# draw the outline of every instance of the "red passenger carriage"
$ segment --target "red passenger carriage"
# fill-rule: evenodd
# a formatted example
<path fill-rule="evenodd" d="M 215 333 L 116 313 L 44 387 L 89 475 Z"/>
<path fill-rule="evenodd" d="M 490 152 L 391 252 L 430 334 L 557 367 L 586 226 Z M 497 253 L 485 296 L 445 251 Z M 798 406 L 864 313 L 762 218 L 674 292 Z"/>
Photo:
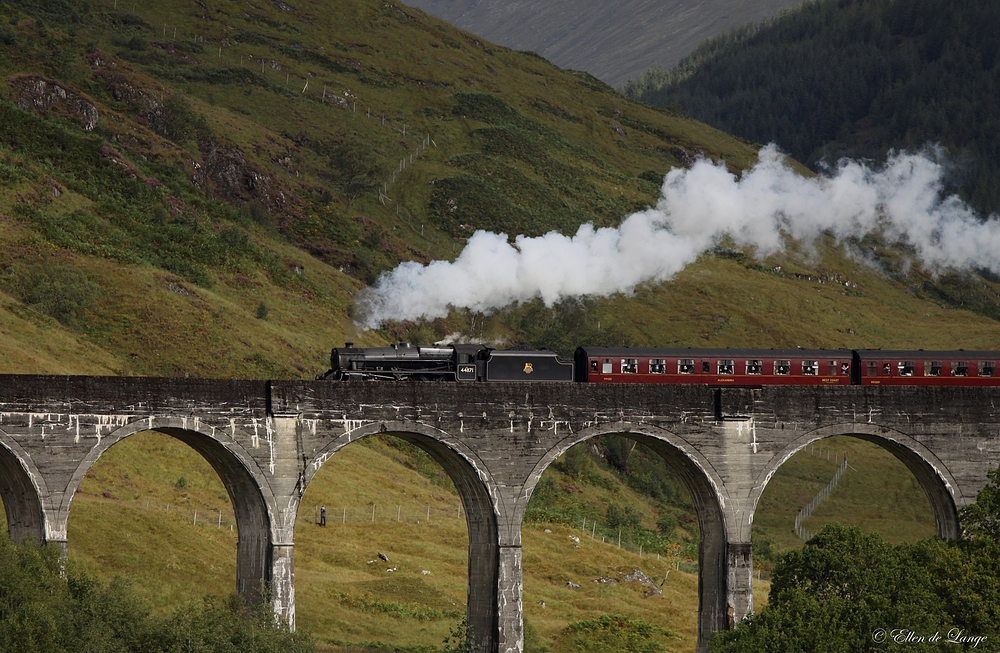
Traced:
<path fill-rule="evenodd" d="M 597 347 L 581 347 L 576 350 L 575 360 L 577 381 L 593 383 L 662 383 L 752 387 L 767 385 L 851 385 L 854 368 L 853 354 L 849 350 L 764 349 L 619 348 Z"/>
<path fill-rule="evenodd" d="M 858 380 L 862 385 L 915 385 L 938 386 L 989 386 L 1000 385 L 1000 380 L 997 376 L 997 365 L 1000 360 L 1000 351 L 975 351 L 953 350 L 949 351 L 899 350 L 856 350 L 856 361 Z"/>

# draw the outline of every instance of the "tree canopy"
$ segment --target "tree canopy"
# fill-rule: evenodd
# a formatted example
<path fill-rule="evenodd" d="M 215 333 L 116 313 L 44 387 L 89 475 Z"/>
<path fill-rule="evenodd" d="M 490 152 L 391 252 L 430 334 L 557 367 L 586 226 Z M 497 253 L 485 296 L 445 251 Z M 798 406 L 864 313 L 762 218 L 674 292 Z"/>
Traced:
<path fill-rule="evenodd" d="M 996 25 L 1000 24 L 1000 4 L 975 0 L 818 0 L 763 25 L 747 27 L 705 44 L 671 72 L 653 70 L 626 85 L 627 94 L 655 105 L 681 107 L 690 116 L 759 143 L 773 142 L 813 168 L 845 158 L 882 160 L 890 150 L 918 150 L 930 146 L 943 146 L 953 167 L 950 185 L 983 213 L 1000 211 L 1000 108 L 995 100 L 1000 84 Z"/>
<path fill-rule="evenodd" d="M 717 633 L 711 643 L 713 653 L 790 653 L 801 651 L 857 653 L 883 651 L 899 644 L 916 651 L 953 651 L 957 650 L 1000 651 L 1000 530 L 1000 471 L 990 472 L 991 483 L 978 494 L 977 503 L 962 510 L 963 537 L 958 541 L 927 540 L 914 544 L 892 546 L 876 534 L 867 534 L 855 527 L 828 525 L 801 549 L 786 553 L 775 567 L 768 605 L 732 631 Z"/>

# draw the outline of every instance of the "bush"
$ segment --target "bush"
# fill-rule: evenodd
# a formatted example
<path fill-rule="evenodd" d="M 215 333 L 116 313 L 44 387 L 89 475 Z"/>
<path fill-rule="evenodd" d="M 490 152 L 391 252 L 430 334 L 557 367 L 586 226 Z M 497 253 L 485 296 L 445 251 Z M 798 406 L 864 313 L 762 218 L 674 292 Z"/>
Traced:
<path fill-rule="evenodd" d="M 463 617 L 456 627 L 450 630 L 450 635 L 444 641 L 445 646 L 442 653 L 472 653 L 475 648 L 474 635 L 465 617 Z"/>
<path fill-rule="evenodd" d="M 192 140 L 203 140 L 211 137 L 211 130 L 204 116 L 194 111 L 189 103 L 179 94 L 175 93 L 164 102 L 162 127 L 158 131 L 164 136 L 177 143 L 182 145 Z"/>
<path fill-rule="evenodd" d="M 0 539 L 0 649 L 6 653 L 168 653 L 183 651 L 210 653 L 305 653 L 315 650 L 309 637 L 274 624 L 274 616 L 268 601 L 247 608 L 236 594 L 223 599 L 213 597 L 187 604 L 167 618 L 153 616 L 150 607 L 134 591 L 128 581 L 120 578 L 105 584 L 84 575 L 65 573 L 60 548 L 31 543 L 15 546 L 5 534 Z"/>
<path fill-rule="evenodd" d="M 503 99 L 495 95 L 475 92 L 459 92 L 454 95 L 455 103 L 452 111 L 453 115 L 469 118 L 492 124 L 520 124 L 526 122 L 526 119 Z"/>
<path fill-rule="evenodd" d="M 657 529 L 660 534 L 668 537 L 672 535 L 678 526 L 678 519 L 674 516 L 669 514 L 659 515 L 657 523 Z"/>
<path fill-rule="evenodd" d="M 589 469 L 590 457 L 587 451 L 587 443 L 578 443 L 564 453 L 557 463 L 557 468 L 570 477 L 576 480 L 582 478 Z"/>
<path fill-rule="evenodd" d="M 346 195 L 353 199 L 366 192 L 374 192 L 381 180 L 386 174 L 385 167 L 376 155 L 371 145 L 356 135 L 352 135 L 334 148 L 330 157 L 330 163 L 338 172 L 337 176 L 339 184 Z"/>
<path fill-rule="evenodd" d="M 57 320 L 64 325 L 73 327 L 81 325 L 87 312 L 100 293 L 99 287 L 88 279 L 85 273 L 70 265 L 47 262 L 42 262 L 32 265 L 15 267 L 9 274 L 7 286 L 11 293 L 26 305 Z"/>
<path fill-rule="evenodd" d="M 557 641 L 559 650 L 583 653 L 587 652 L 646 653 L 656 653 L 667 650 L 666 645 L 671 632 L 641 620 L 621 615 L 603 615 L 597 618 L 572 623 L 563 630 Z"/>
<path fill-rule="evenodd" d="M 612 530 L 631 531 L 635 531 L 641 528 L 641 516 L 637 510 L 631 505 L 626 505 L 619 507 L 616 503 L 612 502 L 608 506 L 606 513 L 605 523 L 606 527 Z"/>

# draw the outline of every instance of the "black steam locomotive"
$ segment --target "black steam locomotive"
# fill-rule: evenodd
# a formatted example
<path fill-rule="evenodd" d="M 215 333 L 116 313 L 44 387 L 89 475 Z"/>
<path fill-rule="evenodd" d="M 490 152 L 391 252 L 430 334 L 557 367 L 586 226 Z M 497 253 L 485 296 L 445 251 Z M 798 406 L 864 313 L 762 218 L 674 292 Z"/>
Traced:
<path fill-rule="evenodd" d="M 332 380 L 387 380 L 496 382 L 513 381 L 573 381 L 574 365 L 559 359 L 555 353 L 547 350 L 498 350 L 483 345 L 459 344 L 444 346 L 417 346 L 407 343 L 384 347 L 356 348 L 349 342 L 342 348 L 333 349 L 331 353 L 331 369 L 317 378 Z"/>

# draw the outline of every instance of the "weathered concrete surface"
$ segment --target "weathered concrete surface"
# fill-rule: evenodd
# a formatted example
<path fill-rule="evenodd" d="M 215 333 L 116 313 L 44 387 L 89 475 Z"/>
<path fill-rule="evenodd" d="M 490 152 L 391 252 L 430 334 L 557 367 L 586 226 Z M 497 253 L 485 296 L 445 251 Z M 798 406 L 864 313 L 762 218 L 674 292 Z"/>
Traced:
<path fill-rule="evenodd" d="M 134 433 L 151 429 L 174 435 L 200 452 L 215 467 L 234 501 L 240 535 L 237 556 L 237 588 L 249 601 L 268 597 L 279 616 L 294 625 L 294 523 L 301 496 L 318 470 L 343 446 L 375 433 L 393 433 L 426 450 L 454 479 L 465 508 L 470 535 L 468 616 L 478 652 L 519 653 L 522 649 L 521 523 L 530 493 L 549 465 L 572 445 L 603 434 L 619 433 L 643 442 L 663 456 L 691 491 L 701 525 L 699 648 L 704 649 L 712 632 L 732 626 L 752 610 L 750 532 L 755 507 L 768 480 L 783 462 L 813 441 L 836 435 L 853 435 L 881 444 L 908 465 L 931 499 L 939 535 L 954 538 L 959 532 L 957 509 L 971 502 L 1000 458 L 1000 419 L 995 408 L 1000 390 L 855 387 L 779 387 L 750 390 L 681 386 L 551 384 L 354 383 L 17 376 L 0 376 L 0 489 L 14 538 L 32 536 L 65 544 L 71 497 L 89 468 L 109 446 Z"/>

